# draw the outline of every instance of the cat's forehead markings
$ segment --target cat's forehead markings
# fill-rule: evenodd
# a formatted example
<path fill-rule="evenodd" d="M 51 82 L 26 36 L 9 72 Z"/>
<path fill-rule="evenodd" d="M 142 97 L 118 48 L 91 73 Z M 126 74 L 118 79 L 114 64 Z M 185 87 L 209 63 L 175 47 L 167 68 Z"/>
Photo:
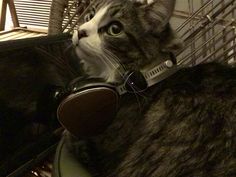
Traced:
<path fill-rule="evenodd" d="M 107 11 L 110 16 L 116 16 L 116 15 L 120 10 L 122 6 L 121 4 L 117 4 L 119 5 L 114 5 L 110 7 Z"/>
<path fill-rule="evenodd" d="M 88 33 L 88 34 L 92 32 L 93 33 L 95 33 L 97 31 L 98 25 L 106 13 L 109 7 L 109 5 L 105 5 L 107 6 L 104 6 L 98 10 L 98 11 L 93 18 L 89 21 L 80 26 L 79 30 L 80 29 L 81 30 L 85 29 Z"/>
<path fill-rule="evenodd" d="M 109 10 L 110 5 L 107 5 L 102 7 L 96 12 L 95 16 L 87 23 L 91 23 L 95 25 L 98 25 L 104 16 L 107 12 L 108 8 Z"/>
<path fill-rule="evenodd" d="M 100 9 L 100 8 L 105 6 L 109 3 L 105 1 L 103 2 L 94 2 L 93 7 L 96 9 Z"/>
<path fill-rule="evenodd" d="M 98 24 L 102 19 L 106 13 L 110 6 L 111 5 L 107 5 L 103 7 L 98 10 L 98 11 L 92 20 L 93 21 L 97 23 Z"/>

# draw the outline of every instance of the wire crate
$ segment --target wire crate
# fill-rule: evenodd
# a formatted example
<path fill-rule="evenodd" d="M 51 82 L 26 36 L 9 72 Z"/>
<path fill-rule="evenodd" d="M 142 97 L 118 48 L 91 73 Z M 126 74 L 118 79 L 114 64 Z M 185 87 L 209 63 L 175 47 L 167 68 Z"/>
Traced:
<path fill-rule="evenodd" d="M 184 12 L 180 12 L 176 11 L 174 15 L 175 17 L 179 13 L 187 19 L 183 23 L 176 28 L 176 30 L 179 36 L 184 42 L 184 47 L 178 54 L 179 64 L 184 65 L 196 65 L 203 62 L 217 61 L 231 64 L 235 64 L 236 60 L 236 28 L 235 30 L 236 23 L 235 19 L 236 15 L 236 0 L 188 0 L 188 11 Z M 197 5 L 201 5 L 198 9 L 194 9 Z"/>

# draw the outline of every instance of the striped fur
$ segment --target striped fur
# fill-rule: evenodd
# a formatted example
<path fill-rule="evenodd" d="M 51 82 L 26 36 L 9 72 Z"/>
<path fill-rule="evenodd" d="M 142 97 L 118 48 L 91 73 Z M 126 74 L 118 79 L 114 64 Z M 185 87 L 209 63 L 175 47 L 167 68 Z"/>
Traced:
<path fill-rule="evenodd" d="M 208 64 L 182 70 L 169 78 L 141 94 L 128 94 L 121 98 L 119 110 L 111 125 L 100 135 L 83 140 L 74 138 L 68 133 L 66 134 L 68 146 L 78 159 L 91 173 L 93 177 L 236 177 L 236 96 L 236 69 L 217 64 Z M 91 20 L 81 25 L 73 40 L 76 47 L 77 53 L 84 64 L 86 72 L 92 76 L 103 77 L 106 81 L 118 83 L 122 81 L 122 72 L 128 70 L 137 70 L 146 71 L 169 57 L 168 52 L 174 52 L 178 45 L 176 38 L 168 23 L 174 8 L 175 0 L 114 0 L 110 1 L 97 1 L 97 3 L 104 2 L 97 6 L 95 15 Z M 109 35 L 110 27 L 114 27 L 118 35 Z"/>

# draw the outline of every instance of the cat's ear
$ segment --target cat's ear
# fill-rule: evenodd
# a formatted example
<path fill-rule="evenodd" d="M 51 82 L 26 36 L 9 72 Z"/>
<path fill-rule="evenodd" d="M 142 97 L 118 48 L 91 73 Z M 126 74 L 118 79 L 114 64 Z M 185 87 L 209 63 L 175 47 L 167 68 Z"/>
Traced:
<path fill-rule="evenodd" d="M 142 11 L 140 15 L 141 15 L 146 25 L 149 25 L 149 28 L 155 28 L 156 31 L 159 32 L 163 31 L 166 25 L 167 25 L 174 10 L 176 0 L 132 0 L 141 10 Z"/>

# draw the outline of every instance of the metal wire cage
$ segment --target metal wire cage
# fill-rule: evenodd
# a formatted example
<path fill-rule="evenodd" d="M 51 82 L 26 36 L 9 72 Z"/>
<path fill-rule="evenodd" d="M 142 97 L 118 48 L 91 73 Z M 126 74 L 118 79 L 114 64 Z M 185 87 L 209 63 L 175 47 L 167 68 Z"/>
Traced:
<path fill-rule="evenodd" d="M 52 3 L 50 12 L 49 27 L 48 31 L 49 35 L 53 34 L 57 34 L 65 31 L 70 32 L 74 29 L 78 27 L 78 23 L 80 18 L 86 10 L 86 9 L 90 7 L 91 3 L 94 0 L 52 0 Z"/>
<path fill-rule="evenodd" d="M 235 30 L 236 23 L 235 19 L 236 11 L 236 4 L 235 0 L 177 0 L 177 6 L 173 16 L 172 22 L 175 29 L 179 36 L 184 41 L 184 47 L 177 55 L 179 65 L 195 65 L 203 62 L 216 61 L 233 64 L 236 62 L 236 28 Z M 52 2 L 49 26 L 49 34 L 55 34 L 66 31 L 71 31 L 78 26 L 78 22 L 83 13 L 86 9 L 91 4 L 92 0 L 53 0 Z M 185 8 L 179 10 L 178 5 Z"/>
<path fill-rule="evenodd" d="M 195 0 L 188 0 L 188 12 L 186 14 L 188 18 L 180 25 L 176 29 L 176 30 L 180 37 L 184 42 L 184 48 L 178 54 L 179 64 L 184 65 L 196 65 L 203 62 L 217 61 L 231 64 L 235 64 L 236 60 L 236 32 L 235 28 L 236 24 L 235 18 L 236 12 L 236 4 L 235 0 L 199 0 L 199 8 L 195 10 L 194 7 L 197 1 Z"/>

